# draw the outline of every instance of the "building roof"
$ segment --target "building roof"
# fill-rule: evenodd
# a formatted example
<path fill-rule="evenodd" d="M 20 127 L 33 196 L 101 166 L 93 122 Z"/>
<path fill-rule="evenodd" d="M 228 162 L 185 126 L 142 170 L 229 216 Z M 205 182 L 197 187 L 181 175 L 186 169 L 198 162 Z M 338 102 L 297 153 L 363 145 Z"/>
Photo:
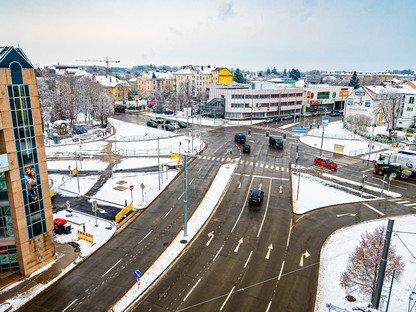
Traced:
<path fill-rule="evenodd" d="M 161 80 L 168 80 L 172 78 L 172 72 L 167 71 L 167 72 L 149 71 L 144 73 L 146 80 L 156 79 Z"/>
<path fill-rule="evenodd" d="M 120 84 L 123 86 L 129 87 L 129 83 L 128 85 L 127 81 L 121 80 L 113 76 L 95 76 L 95 80 L 103 86 L 105 87 L 109 87 L 113 88 Z"/>
<path fill-rule="evenodd" d="M 198 66 L 189 65 L 185 66 L 182 66 L 182 68 L 172 74 L 181 75 L 191 75 L 195 73 L 196 72 L 197 74 L 208 75 L 212 73 L 212 71 L 216 70 L 216 67 L 210 65 L 204 66 Z"/>
<path fill-rule="evenodd" d="M 34 67 L 29 60 L 22 50 L 20 48 L 16 48 L 9 46 L 11 47 L 0 47 L 0 68 L 9 68 L 10 62 L 11 64 L 14 60 L 15 61 L 19 62 L 23 69 L 33 69 Z"/>

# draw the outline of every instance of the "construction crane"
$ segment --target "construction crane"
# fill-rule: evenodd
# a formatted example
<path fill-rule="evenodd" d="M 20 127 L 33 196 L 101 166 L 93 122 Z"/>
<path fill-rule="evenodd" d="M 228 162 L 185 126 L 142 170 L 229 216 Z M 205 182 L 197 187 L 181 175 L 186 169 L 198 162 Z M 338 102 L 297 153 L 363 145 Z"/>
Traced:
<path fill-rule="evenodd" d="M 75 60 L 78 62 L 106 62 L 106 70 L 107 70 L 106 74 L 108 77 L 109 66 L 109 62 L 118 63 L 121 61 L 117 60 L 109 60 L 107 56 L 104 60 Z"/>

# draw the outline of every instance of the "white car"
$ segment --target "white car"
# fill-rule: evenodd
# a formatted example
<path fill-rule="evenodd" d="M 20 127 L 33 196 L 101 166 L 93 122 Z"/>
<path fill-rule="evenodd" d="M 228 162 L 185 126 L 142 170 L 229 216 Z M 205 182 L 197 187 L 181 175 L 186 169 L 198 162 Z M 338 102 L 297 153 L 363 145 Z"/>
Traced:
<path fill-rule="evenodd" d="M 304 114 L 304 117 L 310 117 L 311 115 L 311 113 L 307 112 Z"/>
<path fill-rule="evenodd" d="M 174 123 L 170 123 L 169 125 L 173 127 L 173 128 L 177 130 L 178 129 L 180 129 L 180 127 L 176 122 Z"/>

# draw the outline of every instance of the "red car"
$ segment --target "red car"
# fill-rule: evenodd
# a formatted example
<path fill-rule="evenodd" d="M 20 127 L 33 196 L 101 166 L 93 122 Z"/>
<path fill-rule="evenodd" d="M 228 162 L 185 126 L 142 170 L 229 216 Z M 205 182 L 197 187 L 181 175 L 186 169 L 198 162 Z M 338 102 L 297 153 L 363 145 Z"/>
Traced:
<path fill-rule="evenodd" d="M 330 159 L 328 158 L 323 158 L 318 156 L 318 157 L 315 158 L 314 163 L 316 165 L 318 165 L 333 169 L 337 169 L 337 164 Z"/>

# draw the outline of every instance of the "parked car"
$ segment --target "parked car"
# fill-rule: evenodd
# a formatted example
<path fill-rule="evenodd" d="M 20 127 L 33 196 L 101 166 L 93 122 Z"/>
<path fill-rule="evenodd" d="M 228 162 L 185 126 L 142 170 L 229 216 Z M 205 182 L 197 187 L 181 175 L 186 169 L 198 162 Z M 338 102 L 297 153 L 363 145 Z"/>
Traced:
<path fill-rule="evenodd" d="M 165 124 L 170 124 L 177 123 L 173 120 L 167 120 L 169 119 L 165 120 Z"/>
<path fill-rule="evenodd" d="M 333 117 L 340 116 L 340 113 L 338 111 L 334 111 L 332 112 L 331 112 L 330 116 Z"/>
<path fill-rule="evenodd" d="M 285 115 L 285 117 L 284 115 L 282 119 L 285 120 L 289 120 L 293 118 L 293 116 L 291 115 Z"/>
<path fill-rule="evenodd" d="M 164 124 L 163 126 L 162 124 L 162 129 L 168 131 L 174 131 L 175 129 L 175 128 L 168 124 Z"/>
<path fill-rule="evenodd" d="M 165 114 L 169 115 L 173 114 L 173 111 L 169 110 L 167 110 L 166 109 Z"/>
<path fill-rule="evenodd" d="M 243 153 L 250 153 L 251 149 L 251 146 L 249 145 L 243 145 L 242 150 Z"/>
<path fill-rule="evenodd" d="M 268 118 L 264 120 L 264 123 L 272 123 L 273 121 L 273 119 L 272 118 Z"/>
<path fill-rule="evenodd" d="M 306 112 L 304 115 L 304 117 L 310 117 L 312 114 L 310 112 Z"/>
<path fill-rule="evenodd" d="M 261 205 L 261 204 L 263 201 L 264 195 L 264 191 L 260 190 L 251 190 L 249 196 L 249 204 L 252 205 Z"/>
<path fill-rule="evenodd" d="M 337 169 L 337 164 L 330 159 L 325 157 L 323 158 L 318 156 L 318 157 L 315 158 L 314 163 L 316 165 L 318 165 L 326 167 L 332 169 Z"/>
<path fill-rule="evenodd" d="M 176 129 L 180 129 L 180 126 L 175 122 L 173 123 L 167 124 L 169 125 L 175 129 L 178 130 Z"/>
<path fill-rule="evenodd" d="M 157 123 L 163 123 L 163 121 L 164 121 L 162 117 L 153 115 L 151 117 L 151 121 L 153 121 Z"/>
<path fill-rule="evenodd" d="M 235 137 L 235 142 L 240 143 L 245 143 L 246 141 L 246 136 L 244 134 L 240 133 L 236 133 L 234 139 Z"/>
<path fill-rule="evenodd" d="M 282 117 L 281 119 L 281 116 L 278 116 L 272 119 L 274 120 L 272 121 L 276 122 L 281 121 Z"/>
<path fill-rule="evenodd" d="M 158 126 L 156 122 L 152 121 L 147 121 L 146 125 L 149 127 L 158 128 Z"/>
<path fill-rule="evenodd" d="M 187 128 L 187 127 L 186 123 L 182 122 L 183 121 L 178 121 L 177 124 L 178 124 L 180 128 Z"/>
<path fill-rule="evenodd" d="M 270 147 L 274 147 L 282 149 L 283 147 L 283 140 L 281 138 L 270 136 L 269 139 L 269 145 Z"/>

